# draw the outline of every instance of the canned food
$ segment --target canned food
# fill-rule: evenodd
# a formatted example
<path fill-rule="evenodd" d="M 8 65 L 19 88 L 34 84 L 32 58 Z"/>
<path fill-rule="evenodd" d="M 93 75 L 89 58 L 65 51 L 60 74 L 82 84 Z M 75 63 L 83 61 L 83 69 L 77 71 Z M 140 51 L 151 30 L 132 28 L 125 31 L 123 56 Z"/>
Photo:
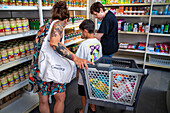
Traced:
<path fill-rule="evenodd" d="M 11 32 L 12 34 L 16 34 L 17 32 L 16 21 L 14 19 L 10 19 L 10 24 Z"/>
<path fill-rule="evenodd" d="M 14 71 L 13 72 L 14 80 L 15 84 L 19 83 L 20 82 L 19 77 L 18 71 L 16 70 Z"/>
<path fill-rule="evenodd" d="M 15 0 L 9 0 L 9 3 L 8 4 L 12 6 L 15 6 Z"/>
<path fill-rule="evenodd" d="M 8 85 L 11 87 L 12 86 L 14 86 L 15 82 L 14 84 L 14 79 L 13 72 L 12 74 L 11 72 L 7 74 Z"/>
<path fill-rule="evenodd" d="M 26 19 L 24 18 L 22 18 L 22 28 L 24 32 L 27 32 L 28 30 L 28 24 Z"/>
<path fill-rule="evenodd" d="M 25 57 L 25 48 L 23 43 L 19 44 L 19 46 L 21 58 L 24 57 Z"/>
<path fill-rule="evenodd" d="M 3 23 L 5 35 L 10 35 L 11 34 L 10 23 L 8 20 L 9 19 L 3 19 Z"/>
<path fill-rule="evenodd" d="M 33 41 L 30 41 L 29 43 L 30 49 L 30 53 L 33 54 L 34 49 L 34 45 Z"/>
<path fill-rule="evenodd" d="M 22 0 L 22 5 L 24 6 L 28 6 L 28 1 L 26 0 Z"/>
<path fill-rule="evenodd" d="M 22 33 L 23 32 L 22 27 L 22 22 L 20 18 L 16 18 L 16 24 L 18 32 L 18 33 Z"/>
<path fill-rule="evenodd" d="M 7 78 L 7 76 L 3 76 L 5 75 L 1 76 L 0 80 L 1 78 L 2 88 L 4 90 L 8 89 L 9 85 L 8 87 Z"/>
<path fill-rule="evenodd" d="M 29 78 L 29 71 L 28 66 L 24 66 L 24 74 L 25 78 Z"/>
<path fill-rule="evenodd" d="M 4 36 L 5 35 L 4 30 L 3 22 L 1 20 L 0 23 L 0 36 Z"/>
<path fill-rule="evenodd" d="M 19 77 L 21 81 L 24 81 L 25 80 L 24 76 L 24 72 L 22 68 L 20 68 L 19 71 Z"/>
<path fill-rule="evenodd" d="M 16 6 L 22 6 L 22 0 L 16 0 Z"/>
<path fill-rule="evenodd" d="M 27 56 L 31 54 L 30 53 L 29 43 L 27 41 L 24 43 L 25 51 L 25 52 Z"/>
<path fill-rule="evenodd" d="M 14 51 L 14 55 L 15 59 L 19 59 L 20 57 L 19 45 L 17 44 L 13 47 Z"/>
<path fill-rule="evenodd" d="M 2 48 L 0 49 L 1 51 L 2 63 L 8 63 L 9 62 L 7 50 L 6 48 Z"/>
<path fill-rule="evenodd" d="M 9 46 L 8 48 L 7 46 L 7 49 L 9 61 L 14 61 L 15 60 L 14 55 L 13 46 Z"/>

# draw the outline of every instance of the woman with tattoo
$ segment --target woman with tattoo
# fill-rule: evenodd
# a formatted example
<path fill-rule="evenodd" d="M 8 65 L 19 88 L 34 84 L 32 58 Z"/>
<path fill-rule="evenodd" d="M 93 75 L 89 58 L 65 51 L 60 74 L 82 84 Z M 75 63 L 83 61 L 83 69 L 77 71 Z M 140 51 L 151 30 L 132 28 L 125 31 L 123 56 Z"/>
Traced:
<path fill-rule="evenodd" d="M 40 63 L 41 63 L 39 60 L 42 53 L 41 51 L 44 46 L 47 46 L 45 51 L 52 50 L 51 54 L 46 54 L 46 58 L 50 58 L 54 59 L 57 61 L 58 59 L 53 56 L 54 53 L 58 54 L 64 58 L 67 59 L 72 60 L 78 67 L 83 68 L 85 67 L 88 68 L 87 63 L 93 64 L 93 63 L 86 60 L 78 57 L 66 48 L 64 44 L 61 43 L 63 30 L 67 23 L 67 21 L 69 17 L 69 12 L 65 2 L 60 1 L 56 3 L 53 7 L 52 12 L 52 19 L 53 21 L 48 23 L 41 27 L 37 34 L 34 46 L 34 53 L 32 63 L 31 72 L 29 80 L 29 84 L 33 90 L 33 91 L 38 93 L 39 97 L 39 111 L 42 113 L 50 113 L 49 105 L 48 103 L 49 95 L 53 95 L 56 100 L 56 102 L 54 108 L 54 113 L 63 113 L 64 111 L 64 104 L 65 98 L 66 84 L 64 83 L 57 83 L 53 80 L 51 80 L 50 82 L 46 81 L 39 76 L 43 74 L 44 76 L 50 73 L 51 74 L 49 70 L 49 66 L 45 65 L 43 66 L 45 67 L 43 71 L 39 64 Z M 48 45 L 44 45 L 45 42 L 46 36 L 49 36 Z M 62 71 L 62 68 L 54 67 L 51 66 L 50 68 L 61 69 Z M 52 75 L 55 76 L 59 76 L 56 74 Z"/>

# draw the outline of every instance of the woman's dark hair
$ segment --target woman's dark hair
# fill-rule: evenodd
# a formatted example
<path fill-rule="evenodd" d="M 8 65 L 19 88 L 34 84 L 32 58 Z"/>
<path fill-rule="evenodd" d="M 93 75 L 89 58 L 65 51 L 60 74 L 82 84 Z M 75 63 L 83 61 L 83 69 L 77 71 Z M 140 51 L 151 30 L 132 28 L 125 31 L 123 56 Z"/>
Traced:
<path fill-rule="evenodd" d="M 94 33 L 95 25 L 93 21 L 89 19 L 85 19 L 79 26 L 80 29 L 82 30 L 86 29 L 90 34 L 93 33 Z"/>
<path fill-rule="evenodd" d="M 70 17 L 69 12 L 67 7 L 66 2 L 60 1 L 61 2 L 56 2 L 52 9 L 52 18 L 53 20 L 58 19 L 62 21 L 69 18 Z"/>
<path fill-rule="evenodd" d="M 107 11 L 106 10 L 103 5 L 99 2 L 96 2 L 92 4 L 90 8 L 90 13 L 93 14 L 95 12 L 99 13 L 100 12 L 100 8 L 104 9 L 103 10 L 103 11 Z"/>

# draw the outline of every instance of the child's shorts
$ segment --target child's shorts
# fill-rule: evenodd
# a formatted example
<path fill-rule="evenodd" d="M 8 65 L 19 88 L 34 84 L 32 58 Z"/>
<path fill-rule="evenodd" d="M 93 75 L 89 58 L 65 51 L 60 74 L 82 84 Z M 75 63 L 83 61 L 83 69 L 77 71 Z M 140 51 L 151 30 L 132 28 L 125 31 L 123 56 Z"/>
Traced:
<path fill-rule="evenodd" d="M 84 85 L 79 85 L 78 83 L 78 94 L 81 96 L 85 96 L 85 94 Z"/>

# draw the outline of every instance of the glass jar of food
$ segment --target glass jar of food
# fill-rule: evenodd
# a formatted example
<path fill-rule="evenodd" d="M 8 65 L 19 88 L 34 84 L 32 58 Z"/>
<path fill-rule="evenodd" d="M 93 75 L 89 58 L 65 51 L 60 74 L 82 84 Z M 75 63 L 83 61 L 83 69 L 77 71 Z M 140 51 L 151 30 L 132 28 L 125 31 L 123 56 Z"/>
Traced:
<path fill-rule="evenodd" d="M 14 77 L 12 72 L 9 72 L 7 75 L 8 85 L 11 86 L 9 87 L 14 86 L 15 82 L 14 84 Z"/>
<path fill-rule="evenodd" d="M 17 96 L 21 94 L 21 90 L 20 89 L 16 91 L 15 94 Z"/>
<path fill-rule="evenodd" d="M 16 0 L 16 6 L 22 6 L 22 0 Z"/>
<path fill-rule="evenodd" d="M 5 97 L 4 98 L 4 103 L 8 102 L 10 100 L 10 96 L 9 95 Z"/>
<path fill-rule="evenodd" d="M 25 50 L 25 52 L 27 56 L 30 55 L 30 50 L 28 41 L 27 40 L 24 44 Z"/>
<path fill-rule="evenodd" d="M 28 6 L 33 6 L 33 0 L 28 0 Z"/>
<path fill-rule="evenodd" d="M 19 68 L 19 77 L 21 81 L 24 81 L 25 79 L 24 75 L 24 71 L 23 68 Z"/>
<path fill-rule="evenodd" d="M 16 21 L 14 19 L 10 19 L 10 24 L 11 32 L 12 34 L 16 34 L 17 32 Z"/>
<path fill-rule="evenodd" d="M 24 18 L 22 18 L 22 26 L 23 32 L 27 32 L 28 31 L 28 27 L 27 20 Z"/>
<path fill-rule="evenodd" d="M 2 0 L 1 3 L 3 5 L 8 5 L 8 0 Z"/>
<path fill-rule="evenodd" d="M 33 41 L 30 41 L 29 44 L 30 49 L 30 53 L 33 54 L 34 49 L 34 45 Z"/>
<path fill-rule="evenodd" d="M 24 68 L 24 74 L 25 78 L 29 78 L 29 70 L 27 65 L 25 65 Z"/>
<path fill-rule="evenodd" d="M 20 82 L 19 77 L 19 75 L 18 70 L 14 70 L 13 73 L 15 85 L 16 84 Z"/>
<path fill-rule="evenodd" d="M 8 46 L 7 49 L 9 61 L 14 61 L 15 60 L 14 56 L 14 52 L 12 44 L 11 46 Z"/>
<path fill-rule="evenodd" d="M 26 0 L 22 0 L 22 5 L 24 6 L 28 6 L 28 1 Z"/>
<path fill-rule="evenodd" d="M 15 59 L 19 59 L 20 58 L 20 54 L 19 45 L 17 44 L 13 46 L 14 51 L 14 55 Z"/>
<path fill-rule="evenodd" d="M 10 35 L 11 34 L 10 23 L 8 19 L 3 19 L 3 23 L 5 35 Z"/>
<path fill-rule="evenodd" d="M 4 64 L 2 63 L 1 49 L 0 49 L 0 65 Z M 0 47 L 1 48 L 1 47 Z"/>
<path fill-rule="evenodd" d="M 22 33 L 23 32 L 22 27 L 22 22 L 20 18 L 16 18 L 16 25 L 18 32 L 18 33 Z"/>
<path fill-rule="evenodd" d="M 0 36 L 4 36 L 5 35 L 4 30 L 3 22 L 0 20 Z"/>
<path fill-rule="evenodd" d="M 8 4 L 12 6 L 15 6 L 15 0 L 9 0 L 9 3 Z"/>
<path fill-rule="evenodd" d="M 14 91 L 11 95 L 10 93 L 10 97 L 11 99 L 15 98 L 15 92 Z"/>
<path fill-rule="evenodd" d="M 2 86 L 1 77 L 0 80 L 0 92 L 2 92 Z M 0 105 L 1 105 L 1 104 L 0 103 Z"/>
<path fill-rule="evenodd" d="M 6 48 L 1 48 L 0 50 L 2 58 L 2 63 L 4 63 L 4 64 L 9 62 L 7 50 Z"/>
<path fill-rule="evenodd" d="M 2 84 L 2 89 L 4 90 L 8 89 L 9 85 L 8 87 L 7 78 L 7 76 L 3 75 L 3 77 L 2 75 L 0 79 Z"/>
<path fill-rule="evenodd" d="M 21 58 L 24 57 L 25 57 L 25 48 L 23 43 L 20 43 L 19 46 Z"/>

